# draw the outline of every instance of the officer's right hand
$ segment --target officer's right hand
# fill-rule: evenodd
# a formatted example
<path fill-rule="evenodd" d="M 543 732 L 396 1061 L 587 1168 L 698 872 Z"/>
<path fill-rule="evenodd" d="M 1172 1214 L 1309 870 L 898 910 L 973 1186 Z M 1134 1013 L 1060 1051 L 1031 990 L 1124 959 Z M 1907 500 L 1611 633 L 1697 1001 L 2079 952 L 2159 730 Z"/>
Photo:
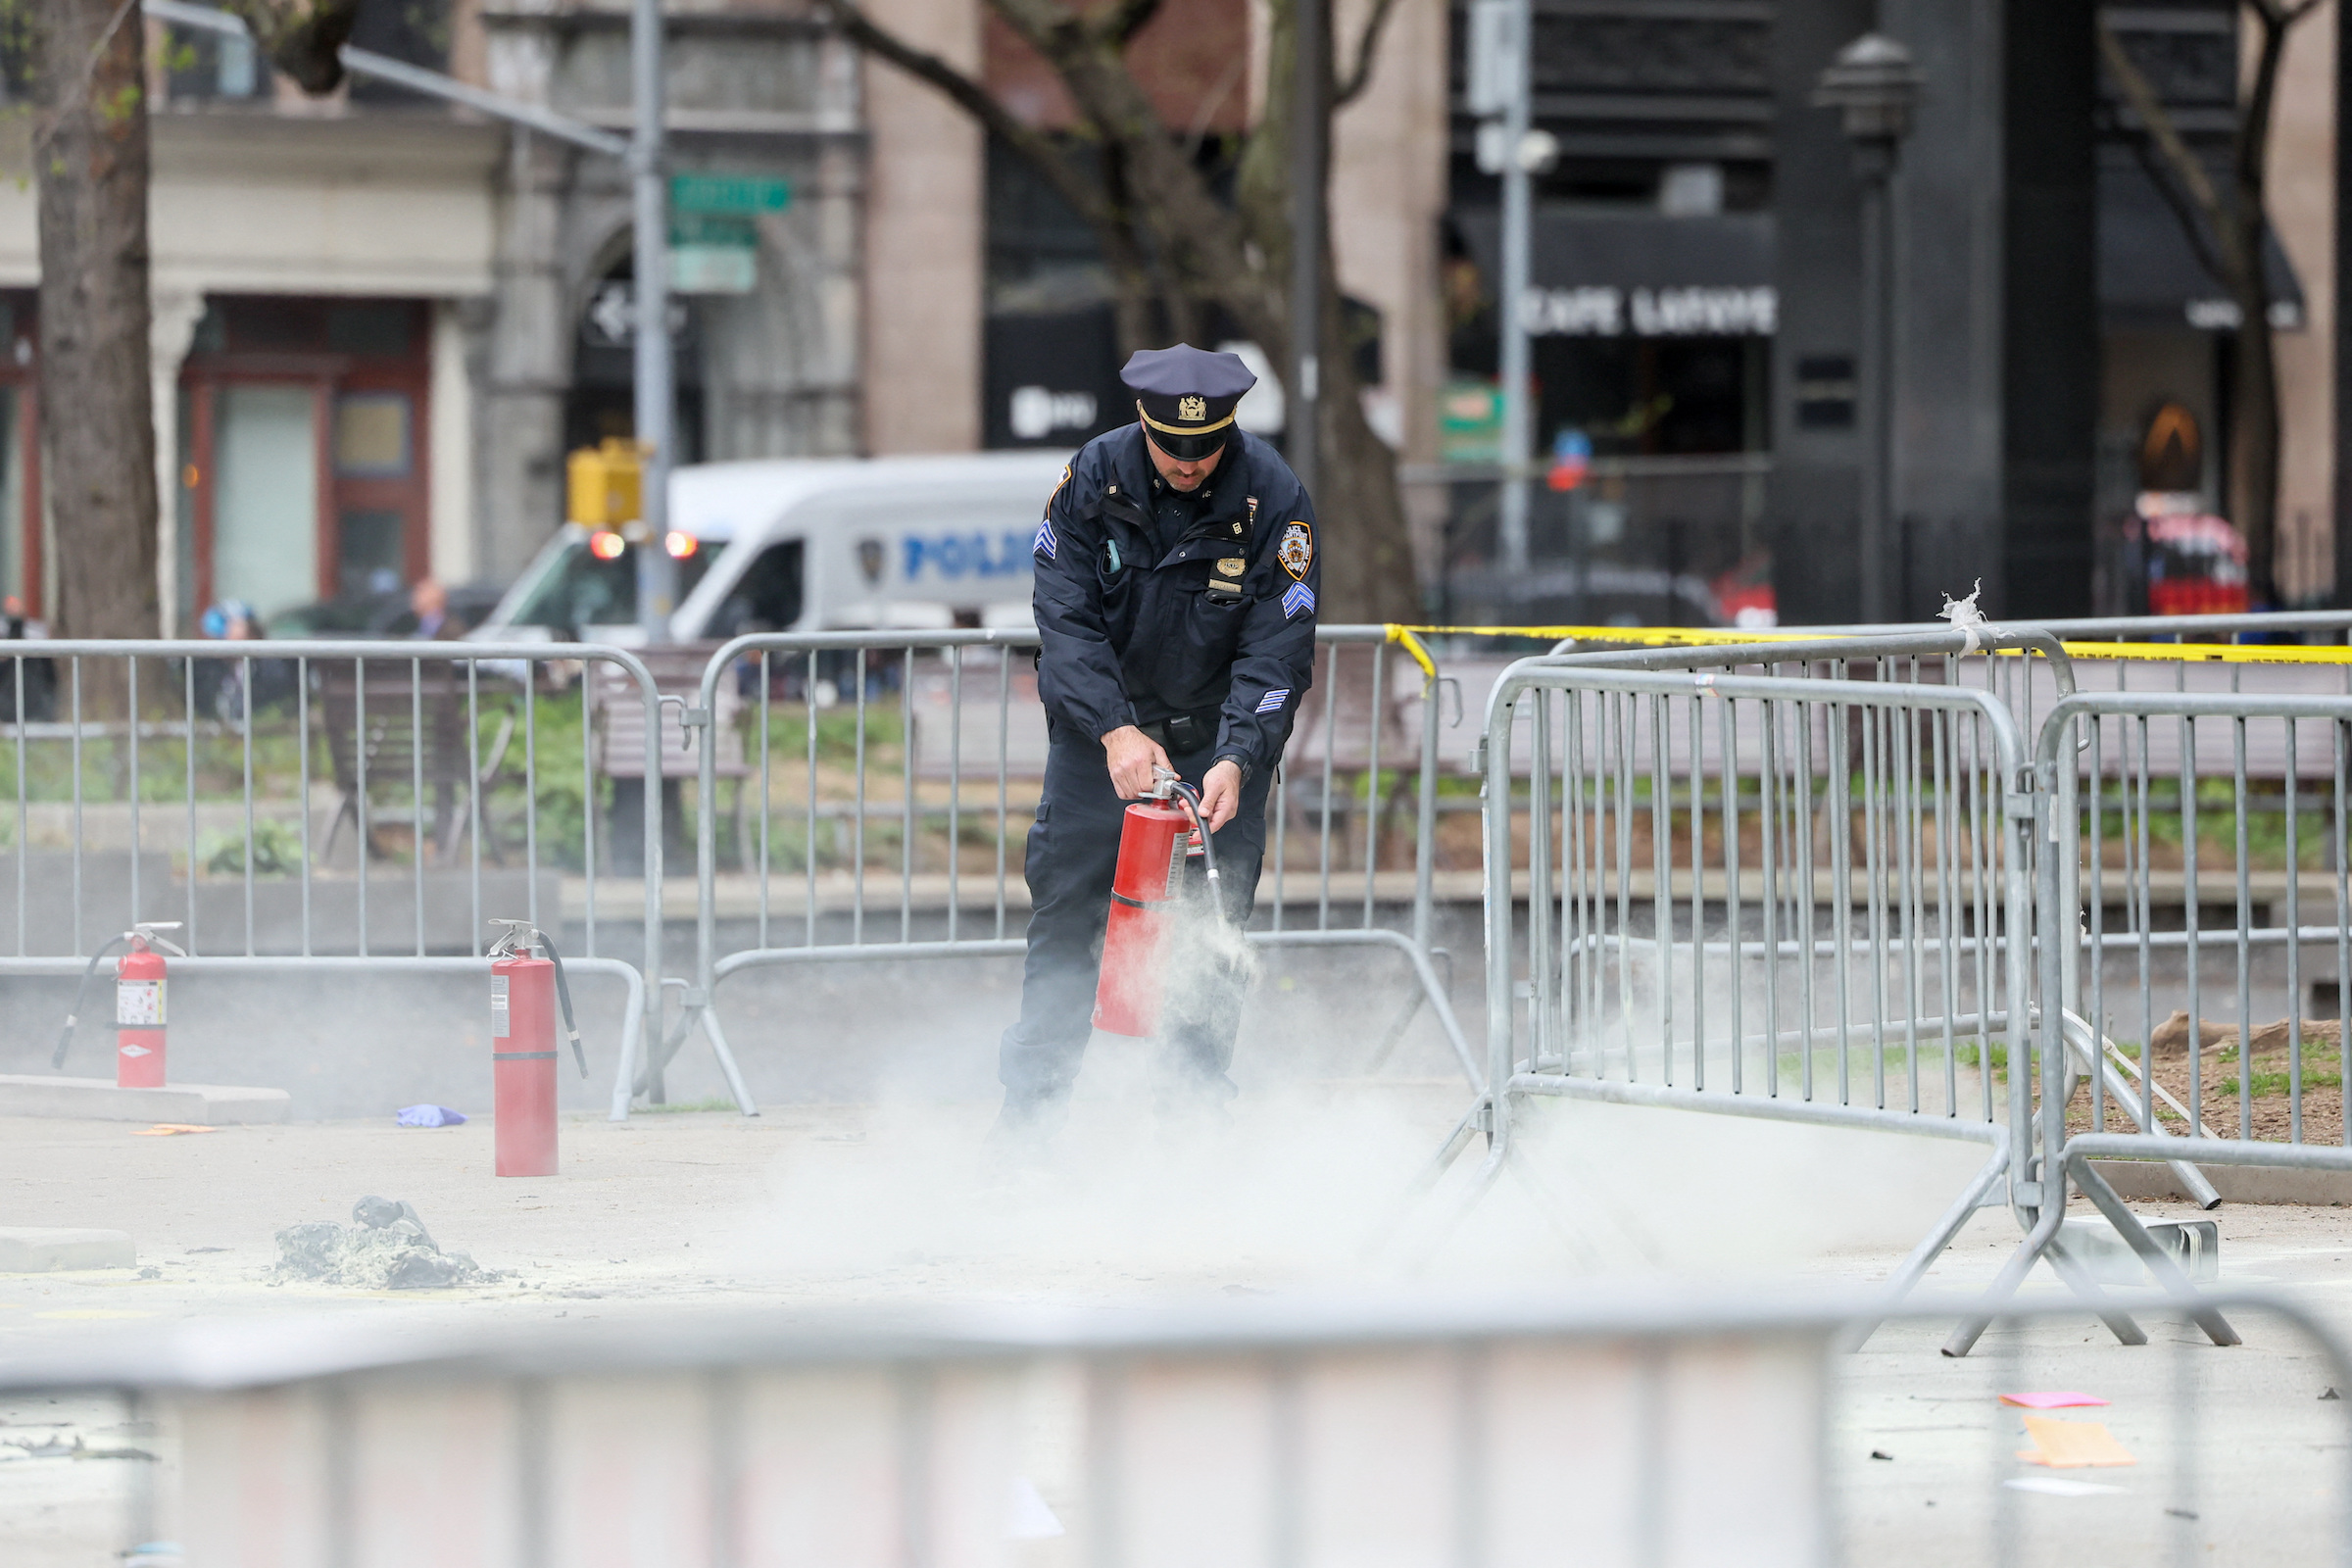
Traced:
<path fill-rule="evenodd" d="M 1110 777 L 1119 796 L 1125 800 L 1139 797 L 1149 793 L 1154 779 L 1153 767 L 1170 768 L 1165 751 L 1135 725 L 1116 728 L 1102 737 Z"/>

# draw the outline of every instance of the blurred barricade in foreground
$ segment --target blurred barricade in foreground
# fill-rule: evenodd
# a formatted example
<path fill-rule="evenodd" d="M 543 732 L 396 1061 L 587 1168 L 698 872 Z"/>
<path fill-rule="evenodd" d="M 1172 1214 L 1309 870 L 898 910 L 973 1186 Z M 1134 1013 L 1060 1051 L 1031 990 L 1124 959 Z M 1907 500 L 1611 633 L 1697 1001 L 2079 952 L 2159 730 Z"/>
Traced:
<path fill-rule="evenodd" d="M 2035 1413 L 2002 1405 L 2003 1393 L 2080 1386 L 2085 1353 L 2039 1311 L 2011 1312 L 1983 1368 L 1840 1352 L 1858 1310 L 1851 1299 L 1682 1292 L 1458 1302 L 1294 1299 L 1093 1312 L 1033 1308 L 908 1310 L 895 1321 L 664 1318 L 628 1325 L 401 1330 L 338 1320 L 210 1323 L 0 1364 L 0 1394 L 115 1396 L 130 1405 L 164 1459 L 117 1494 L 127 1539 L 175 1539 L 190 1568 L 958 1568 L 1061 1563 L 1288 1568 L 1307 1564 L 1624 1565 L 2000 1564 L 2022 1560 L 2337 1561 L 2352 1555 L 2347 1407 L 2314 1396 L 2352 1383 L 2341 1342 L 2291 1299 L 2235 1295 L 2225 1303 L 2263 1323 L 2264 1352 L 2219 1358 L 2184 1335 L 2100 1373 L 2098 1407 Z M 2085 1441 L 2101 1448 L 2102 1468 L 2033 1463 Z M 1893 1326 L 1909 1339 L 1933 1330 L 1923 1307 Z"/>

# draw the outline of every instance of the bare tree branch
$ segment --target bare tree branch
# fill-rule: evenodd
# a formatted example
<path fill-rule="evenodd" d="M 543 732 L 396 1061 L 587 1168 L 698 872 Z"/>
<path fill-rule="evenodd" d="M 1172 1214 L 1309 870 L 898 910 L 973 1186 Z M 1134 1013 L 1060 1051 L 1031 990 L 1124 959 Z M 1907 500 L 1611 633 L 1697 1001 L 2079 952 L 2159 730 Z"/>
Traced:
<path fill-rule="evenodd" d="M 1208 278 L 1245 328 L 1261 341 L 1279 345 L 1280 298 L 1249 259 L 1243 226 L 1233 209 L 1220 202 L 1194 167 L 1114 46 L 1074 20 L 1055 0 L 990 0 L 995 11 L 1055 70 L 1078 109 L 1105 140 L 1119 145 L 1136 198 L 1133 210 L 1152 228 L 1157 254 L 1171 275 L 1192 287 Z"/>
<path fill-rule="evenodd" d="M 1082 219 L 1099 229 L 1122 223 L 1092 181 L 1074 168 L 1051 138 L 1013 116 L 979 83 L 938 56 L 917 49 L 874 22 L 854 0 L 814 0 L 814 4 L 857 45 L 940 91 L 1038 170 Z"/>
<path fill-rule="evenodd" d="M 2228 213 L 2203 163 L 2185 143 L 2151 84 L 2126 52 L 2103 11 L 2095 24 L 2102 60 L 2176 179 L 2202 215 L 2218 246 L 2222 281 L 2235 293 L 2237 270 L 2244 260 L 2231 236 Z"/>
<path fill-rule="evenodd" d="M 2220 286 L 2230 287 L 2225 269 L 2203 214 L 2193 206 L 2151 146 L 2149 138 L 2143 135 L 2125 138 L 2141 170 L 2174 216 L 2202 270 Z"/>
<path fill-rule="evenodd" d="M 1123 48 L 1158 12 L 1162 0 L 1118 0 L 1094 21 L 1094 28 L 1100 37 L 1115 46 Z"/>
<path fill-rule="evenodd" d="M 333 91 L 345 78 L 338 51 L 350 39 L 357 18 L 358 0 L 222 0 L 222 9 L 244 21 L 270 64 L 293 79 L 306 92 L 316 97 Z"/>
<path fill-rule="evenodd" d="M 1395 6 L 1395 0 L 1375 0 L 1374 8 L 1358 39 L 1354 61 L 1348 75 L 1335 86 L 1332 103 L 1335 109 L 1345 106 L 1360 95 L 1368 85 L 1382 33 Z"/>

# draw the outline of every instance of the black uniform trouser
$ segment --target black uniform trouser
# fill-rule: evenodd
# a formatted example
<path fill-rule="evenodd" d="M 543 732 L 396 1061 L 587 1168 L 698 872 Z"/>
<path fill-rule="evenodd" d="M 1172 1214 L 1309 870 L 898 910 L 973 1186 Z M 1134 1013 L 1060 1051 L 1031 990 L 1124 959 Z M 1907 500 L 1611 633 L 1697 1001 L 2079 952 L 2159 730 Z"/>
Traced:
<path fill-rule="evenodd" d="M 1088 1040 L 1125 805 L 1110 782 L 1103 746 L 1056 719 L 1050 722 L 1050 746 L 1041 804 L 1027 843 L 1025 871 L 1032 898 L 1021 1016 L 1002 1037 L 1000 1078 L 1013 1101 L 1036 1101 L 1065 1094 L 1076 1077 Z M 1227 1074 L 1238 1033 L 1246 975 L 1230 964 L 1167 999 L 1160 1043 L 1169 1076 L 1196 1089 L 1233 1093 Z M 1270 768 L 1246 783 L 1237 814 L 1212 837 L 1226 917 L 1238 926 L 1250 916 L 1265 846 L 1264 810 Z M 1212 747 L 1170 757 L 1171 766 L 1197 788 L 1210 764 Z"/>

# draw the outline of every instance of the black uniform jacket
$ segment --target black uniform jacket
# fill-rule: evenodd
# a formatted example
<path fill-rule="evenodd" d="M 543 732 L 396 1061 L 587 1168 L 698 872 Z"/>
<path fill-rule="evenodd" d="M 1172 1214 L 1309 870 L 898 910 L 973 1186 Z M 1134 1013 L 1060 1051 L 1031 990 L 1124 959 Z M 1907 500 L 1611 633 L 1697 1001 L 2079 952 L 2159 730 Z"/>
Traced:
<path fill-rule="evenodd" d="M 1050 713 L 1091 737 L 1183 713 L 1216 718 L 1215 759 L 1238 759 L 1247 777 L 1279 761 L 1299 700 L 1311 683 L 1322 545 L 1308 496 L 1277 453 L 1255 437 L 1241 431 L 1203 486 L 1195 525 L 1162 556 L 1154 552 L 1152 519 L 1153 470 L 1140 426 L 1131 424 L 1097 438 L 1077 454 L 1048 504 L 1035 543 L 1035 612 L 1042 639 L 1039 692 Z"/>

